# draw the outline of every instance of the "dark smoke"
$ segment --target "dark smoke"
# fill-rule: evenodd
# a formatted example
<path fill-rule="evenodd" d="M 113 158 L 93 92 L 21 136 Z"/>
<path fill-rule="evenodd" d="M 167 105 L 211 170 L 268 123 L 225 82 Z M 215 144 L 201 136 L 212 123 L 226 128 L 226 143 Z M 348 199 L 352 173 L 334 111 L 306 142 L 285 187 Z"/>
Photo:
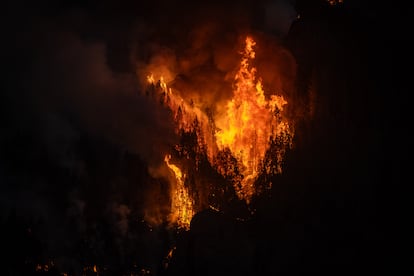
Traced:
<path fill-rule="evenodd" d="M 221 87 L 213 87 L 214 82 L 224 85 L 223 75 L 235 66 L 234 43 L 240 30 L 246 29 L 248 20 L 246 5 L 193 3 L 188 4 L 163 1 L 158 3 L 89 1 L 83 4 L 65 2 L 61 4 L 42 1 L 36 4 L 8 5 L 6 22 L 11 28 L 5 32 L 11 42 L 5 49 L 8 71 L 2 101 L 3 119 L 1 141 L 1 216 L 12 263 L 10 271 L 18 270 L 21 263 L 28 262 L 27 269 L 34 269 L 36 263 L 46 263 L 52 257 L 61 271 L 78 270 L 93 263 L 117 266 L 129 264 L 137 255 L 141 260 L 137 267 L 149 268 L 154 272 L 166 249 L 159 236 L 159 230 L 149 231 L 153 227 L 140 220 L 150 211 L 161 217 L 168 215 L 168 180 L 155 179 L 147 169 L 159 166 L 169 148 L 176 143 L 173 125 L 167 113 L 144 95 L 141 70 L 160 65 L 171 66 L 168 77 L 173 81 L 179 74 L 191 78 L 188 91 L 199 91 L 203 94 L 190 96 L 208 103 L 227 97 L 219 94 Z M 16 229 L 21 230 L 30 252 L 19 250 L 20 235 L 13 236 Z M 223 22 L 214 22 L 217 15 Z"/>
<path fill-rule="evenodd" d="M 252 33 L 257 40 L 257 67 L 268 93 L 280 93 L 301 108 L 290 110 L 290 115 L 299 121 L 312 118 L 298 127 L 301 148 L 286 161 L 292 168 L 273 182 L 272 197 L 255 203 L 259 214 L 252 222 L 245 223 L 207 211 L 197 215 L 194 231 L 178 236 L 172 273 L 192 275 L 217 267 L 235 272 L 267 275 L 288 271 L 315 271 L 338 267 L 372 267 L 384 258 L 380 244 L 384 239 L 383 222 L 378 222 L 386 210 L 381 205 L 384 180 L 393 183 L 385 168 L 388 151 L 382 143 L 392 135 L 381 136 L 392 123 L 384 114 L 385 91 L 406 91 L 391 80 L 404 78 L 388 68 L 388 75 L 381 69 L 395 61 L 389 54 L 404 49 L 394 37 L 406 33 L 399 28 L 405 14 L 391 15 L 371 3 L 364 5 L 345 0 L 344 8 L 332 9 L 318 1 L 275 1 L 278 8 L 268 7 L 270 1 L 90 1 L 36 1 L 32 3 L 8 1 L 2 23 L 4 79 L 0 99 L 0 213 L 3 250 L 6 256 L 6 275 L 31 275 L 39 263 L 44 264 L 53 260 L 58 271 L 78 276 L 85 266 L 106 267 L 110 276 L 149 270 L 155 275 L 162 274 L 162 262 L 177 237 L 166 229 L 170 201 L 168 179 L 156 172 L 170 148 L 178 141 L 169 113 L 145 96 L 145 78 L 147 73 L 161 68 L 170 84 L 186 97 L 201 103 L 203 108 L 212 109 L 230 99 L 233 73 L 237 69 L 240 46 L 245 34 Z M 270 24 L 262 16 L 283 14 Z M 145 217 L 158 217 L 157 225 L 144 220 Z M 302 17 L 297 21 L 292 5 Z M 391 163 L 393 176 L 398 174 Z M 242 259 L 243 265 L 235 268 Z"/>

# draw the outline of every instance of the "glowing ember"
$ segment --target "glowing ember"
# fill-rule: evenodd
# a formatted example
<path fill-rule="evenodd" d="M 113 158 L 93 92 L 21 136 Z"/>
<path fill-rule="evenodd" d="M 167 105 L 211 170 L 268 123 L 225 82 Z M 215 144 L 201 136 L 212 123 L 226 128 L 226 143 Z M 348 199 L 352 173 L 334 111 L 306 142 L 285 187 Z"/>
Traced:
<path fill-rule="evenodd" d="M 329 4 L 329 5 L 333 6 L 339 4 L 343 4 L 343 0 L 326 0 Z"/>
<path fill-rule="evenodd" d="M 165 162 L 169 168 L 174 174 L 176 181 L 176 186 L 172 193 L 172 207 L 171 205 L 172 221 L 176 222 L 179 228 L 189 229 L 190 223 L 192 218 L 194 214 L 193 205 L 193 200 L 189 195 L 188 190 L 185 186 L 185 174 L 183 174 L 179 167 L 171 163 L 170 164 L 171 155 L 166 155 L 164 159 Z"/>

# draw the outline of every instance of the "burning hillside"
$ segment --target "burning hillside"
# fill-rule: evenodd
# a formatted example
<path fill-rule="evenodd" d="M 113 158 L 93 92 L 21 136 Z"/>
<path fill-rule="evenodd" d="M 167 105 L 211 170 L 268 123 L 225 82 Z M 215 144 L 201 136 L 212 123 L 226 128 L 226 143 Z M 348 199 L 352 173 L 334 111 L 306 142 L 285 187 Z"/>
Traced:
<path fill-rule="evenodd" d="M 403 56 L 403 43 L 391 50 L 397 34 L 389 41 L 380 41 L 406 19 L 401 12 L 372 2 L 316 0 L 312 1 L 277 0 L 207 1 L 87 1 L 38 1 L 24 5 L 15 1 L 6 5 L 4 51 L 6 72 L 0 112 L 0 217 L 6 265 L 0 271 L 4 275 L 152 275 L 163 276 L 304 274 L 326 272 L 334 274 L 343 267 L 371 272 L 379 264 L 389 263 L 383 249 L 384 229 L 393 213 L 379 206 L 382 182 L 387 195 L 399 172 L 385 153 L 396 152 L 395 148 L 381 143 L 400 131 L 391 131 L 383 138 L 383 127 L 393 125 L 391 106 L 399 106 L 394 91 L 407 91 L 398 82 L 402 77 L 390 61 Z M 381 20 L 395 11 L 395 22 Z M 390 105 L 390 97 L 397 101 Z"/>
<path fill-rule="evenodd" d="M 177 135 L 194 135 L 194 145 L 178 144 L 173 147 L 176 154 L 181 159 L 194 159 L 191 164 L 195 165 L 195 179 L 207 177 L 201 174 L 197 167 L 200 161 L 205 157 L 211 167 L 227 181 L 225 185 L 231 185 L 238 198 L 249 204 L 252 198 L 263 190 L 269 189 L 273 183 L 255 183 L 260 174 L 273 175 L 282 172 L 283 159 L 287 149 L 291 147 L 294 133 L 293 122 L 289 122 L 283 108 L 288 104 L 282 94 L 272 93 L 265 93 L 261 78 L 256 75 L 260 73 L 254 65 L 256 55 L 255 50 L 256 43 L 251 36 L 247 36 L 244 41 L 237 70 L 233 78 L 231 99 L 224 103 L 209 103 L 212 105 L 203 107 L 191 98 L 184 98 L 179 91 L 170 87 L 162 75 L 151 72 L 147 77 L 148 87 L 145 92 L 169 109 L 176 125 Z M 172 184 L 172 204 L 171 208 L 174 220 L 181 227 L 188 228 L 190 220 L 194 212 L 192 201 L 201 201 L 193 197 L 198 192 L 192 187 L 190 195 L 185 184 L 190 184 L 186 179 L 186 174 L 182 172 L 180 168 L 170 163 L 170 153 L 166 153 L 165 163 L 174 172 L 175 178 Z M 208 202 L 197 202 L 198 206 L 214 206 L 218 203 Z M 197 94 L 196 90 L 189 94 Z M 216 111 L 208 113 L 211 109 Z M 207 197 L 216 196 L 212 194 Z M 179 162 L 184 164 L 189 162 Z"/>

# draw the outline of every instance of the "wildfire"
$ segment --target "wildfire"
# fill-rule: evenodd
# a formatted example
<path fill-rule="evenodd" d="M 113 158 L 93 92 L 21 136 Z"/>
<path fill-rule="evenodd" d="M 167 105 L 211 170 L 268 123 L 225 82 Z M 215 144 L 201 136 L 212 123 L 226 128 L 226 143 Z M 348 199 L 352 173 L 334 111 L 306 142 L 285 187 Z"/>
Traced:
<path fill-rule="evenodd" d="M 228 102 L 226 113 L 222 117 L 217 120 L 217 124 L 220 129 L 216 134 L 217 144 L 221 150 L 228 148 L 240 163 L 243 177 L 240 184 L 234 186 L 239 197 L 249 202 L 252 196 L 255 194 L 254 183 L 262 168 L 265 155 L 270 146 L 272 140 L 282 137 L 286 138 L 283 147 L 290 145 L 290 138 L 291 131 L 288 122 L 282 118 L 280 114 L 287 103 L 283 96 L 272 95 L 270 100 L 266 100 L 261 80 L 256 78 L 256 68 L 252 67 L 250 63 L 255 57 L 254 47 L 256 43 L 251 37 L 247 37 L 245 48 L 243 52 L 239 70 L 235 77 L 235 85 L 234 96 L 232 100 Z M 279 165 L 279 172 L 282 170 Z"/>
<path fill-rule="evenodd" d="M 170 109 L 175 120 L 177 133 L 195 133 L 197 138 L 197 153 L 204 152 L 213 168 L 233 185 L 234 190 L 239 198 L 249 204 L 253 196 L 260 192 L 254 184 L 261 173 L 270 174 L 282 173 L 282 163 L 286 150 L 291 146 L 294 132 L 291 125 L 284 115 L 284 110 L 288 102 L 282 95 L 265 93 L 261 78 L 256 77 L 257 69 L 252 65 L 256 55 L 254 48 L 256 44 L 252 37 L 247 37 L 237 72 L 234 77 L 233 96 L 227 103 L 223 109 L 213 114 L 208 114 L 195 102 L 191 99 L 183 99 L 178 93 L 168 86 L 162 75 L 158 76 L 151 74 L 147 77 L 147 81 L 150 85 L 150 93 L 160 95 L 162 104 Z M 190 195 L 187 188 L 184 184 L 186 176 L 177 165 L 170 163 L 171 155 L 166 155 L 164 161 L 175 176 L 175 186 L 173 190 L 171 212 L 178 225 L 182 228 L 188 228 L 194 212 L 194 200 Z M 189 155 L 180 150 L 181 157 L 189 159 Z M 185 148 L 177 144 L 175 150 Z"/>
<path fill-rule="evenodd" d="M 171 212 L 174 217 L 173 217 L 172 221 L 176 221 L 179 228 L 189 229 L 190 223 L 192 218 L 194 214 L 193 201 L 189 194 L 188 190 L 185 186 L 185 174 L 183 174 L 179 167 L 174 164 L 170 163 L 171 155 L 166 155 L 164 159 L 165 163 L 174 174 L 176 181 L 176 186 L 173 190 Z"/>
<path fill-rule="evenodd" d="M 205 140 L 199 142 L 201 143 L 207 143 L 208 135 L 212 131 L 211 126 L 208 122 L 209 120 L 208 116 L 201 109 L 195 102 L 191 100 L 190 103 L 181 97 L 177 94 L 173 92 L 172 88 L 168 86 L 164 79 L 162 74 L 156 82 L 153 74 L 147 76 L 147 82 L 152 85 L 159 88 L 163 95 L 163 102 L 173 113 L 174 120 L 177 124 L 176 130 L 177 132 L 181 131 L 189 132 L 196 131 L 194 122 L 195 124 L 196 120 L 199 124 L 198 127 L 202 130 L 198 133 L 200 138 Z M 213 153 L 211 152 L 210 157 Z"/>

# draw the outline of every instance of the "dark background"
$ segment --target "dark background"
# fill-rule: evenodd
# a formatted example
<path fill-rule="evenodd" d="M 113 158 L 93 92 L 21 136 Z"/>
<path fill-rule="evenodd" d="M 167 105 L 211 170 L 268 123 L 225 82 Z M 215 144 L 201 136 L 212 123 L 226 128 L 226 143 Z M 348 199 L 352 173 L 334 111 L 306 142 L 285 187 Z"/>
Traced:
<path fill-rule="evenodd" d="M 153 136 L 150 126 L 162 127 L 160 118 L 154 119 L 152 107 L 143 99 L 130 97 L 135 91 L 132 78 L 135 69 L 130 57 L 134 44 L 139 46 L 136 55 L 145 60 L 148 54 L 142 45 L 157 36 L 157 41 L 174 39 L 174 34 L 181 34 L 194 20 L 214 20 L 231 10 L 231 24 L 246 24 L 259 31 L 268 31 L 256 17 L 242 17 L 254 11 L 249 1 L 221 3 L 217 2 L 67 1 L 6 1 L 2 14 L 2 88 L 0 102 L 0 174 L 1 240 L 4 265 L 0 267 L 2 275 L 56 275 L 65 272 L 71 275 L 93 274 L 93 264 L 105 275 L 144 275 L 145 269 L 154 275 L 267 275 L 312 272 L 338 274 L 342 272 L 374 274 L 386 270 L 395 272 L 398 268 L 400 235 L 390 234 L 399 228 L 400 204 L 395 197 L 403 178 L 408 131 L 402 127 L 408 112 L 410 38 L 408 9 L 401 3 L 392 2 L 344 0 L 344 4 L 333 7 L 322 1 L 298 1 L 294 4 L 300 16 L 282 42 L 294 54 L 298 67 L 297 82 L 298 92 L 305 99 L 312 90 L 316 99 L 314 119 L 298 125 L 295 149 L 287 154 L 284 174 L 275 177 L 270 197 L 259 198 L 255 203 L 256 214 L 246 222 L 208 210 L 195 215 L 190 232 L 175 234 L 162 227 L 152 227 L 142 221 L 146 199 L 154 187 L 162 194 L 168 184 L 150 176 L 147 170 L 149 155 L 145 148 L 159 138 Z M 176 246 L 172 259 L 164 259 L 172 245 Z M 48 272 L 43 268 L 36 270 L 37 264 L 49 264 Z M 139 141 L 143 146 L 130 147 L 131 140 Z M 90 49 L 82 43 L 98 43 Z"/>

